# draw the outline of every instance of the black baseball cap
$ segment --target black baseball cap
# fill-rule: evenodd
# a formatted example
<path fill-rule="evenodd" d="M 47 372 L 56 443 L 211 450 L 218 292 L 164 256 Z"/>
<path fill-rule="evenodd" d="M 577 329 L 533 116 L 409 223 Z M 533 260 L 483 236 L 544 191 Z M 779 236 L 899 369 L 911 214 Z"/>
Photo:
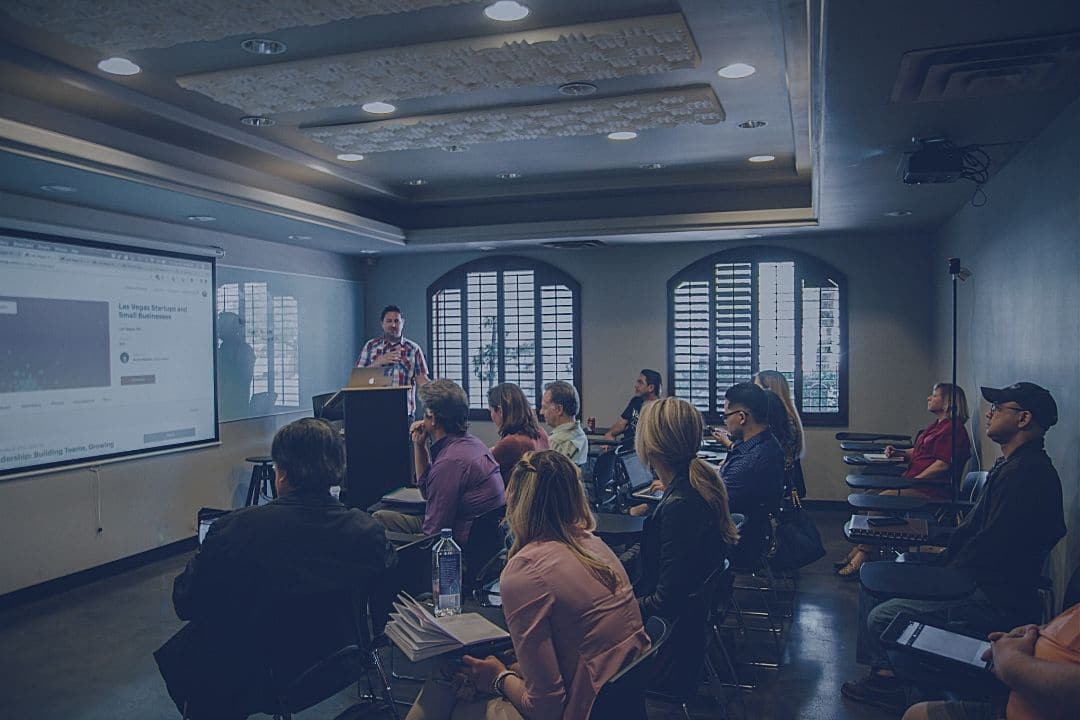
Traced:
<path fill-rule="evenodd" d="M 1045 430 L 1051 427 L 1058 422 L 1058 411 L 1056 403 L 1048 390 L 1031 382 L 1018 382 L 1004 388 L 998 389 L 981 387 L 981 394 L 988 402 L 999 404 L 1006 402 L 1015 402 L 1023 409 L 1031 413 L 1037 423 Z"/>

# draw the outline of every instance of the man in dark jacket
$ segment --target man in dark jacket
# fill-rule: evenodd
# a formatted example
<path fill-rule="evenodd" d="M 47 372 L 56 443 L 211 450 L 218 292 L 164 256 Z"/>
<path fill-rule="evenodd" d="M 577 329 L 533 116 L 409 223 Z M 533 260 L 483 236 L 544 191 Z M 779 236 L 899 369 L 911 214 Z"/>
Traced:
<path fill-rule="evenodd" d="M 271 447 L 278 499 L 264 506 L 241 509 L 220 518 L 211 527 L 201 547 L 174 582 L 173 601 L 178 617 L 191 621 L 154 654 L 173 701 L 194 720 L 244 718 L 255 712 L 273 712 L 275 692 L 309 665 L 356 640 L 352 600 L 369 596 L 397 561 L 382 526 L 363 511 L 346 508 L 329 494 L 329 487 L 341 477 L 345 458 L 340 440 L 328 423 L 304 418 L 280 429 Z"/>
<path fill-rule="evenodd" d="M 857 661 L 872 666 L 869 678 L 843 684 L 843 697 L 895 711 L 905 708 L 906 689 L 894 679 L 878 638 L 901 611 L 941 622 L 965 625 L 971 631 L 982 633 L 1039 621 L 1037 585 L 1045 558 L 1065 533 L 1061 481 L 1044 448 L 1044 435 L 1058 420 L 1057 406 L 1049 391 L 1032 383 L 1022 382 L 1000 389 L 982 387 L 982 395 L 991 405 L 986 417 L 988 437 L 1000 445 L 1003 455 L 993 466 L 979 500 L 954 533 L 945 551 L 935 560 L 937 564 L 969 572 L 975 577 L 976 591 L 972 596 L 954 601 L 923 601 L 895 598 L 878 603 L 864 591 L 861 596 Z"/>

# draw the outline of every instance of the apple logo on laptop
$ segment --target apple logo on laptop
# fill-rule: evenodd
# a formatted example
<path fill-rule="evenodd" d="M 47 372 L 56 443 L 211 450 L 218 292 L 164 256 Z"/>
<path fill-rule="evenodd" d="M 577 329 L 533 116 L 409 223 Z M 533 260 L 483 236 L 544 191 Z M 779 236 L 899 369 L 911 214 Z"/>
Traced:
<path fill-rule="evenodd" d="M 368 384 L 370 385 L 374 385 L 375 383 L 375 378 L 372 377 L 368 379 Z"/>

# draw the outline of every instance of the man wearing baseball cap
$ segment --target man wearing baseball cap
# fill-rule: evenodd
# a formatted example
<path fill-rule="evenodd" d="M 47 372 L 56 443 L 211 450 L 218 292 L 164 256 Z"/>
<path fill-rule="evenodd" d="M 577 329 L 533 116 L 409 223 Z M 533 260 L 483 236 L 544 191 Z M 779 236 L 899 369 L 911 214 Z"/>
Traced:
<path fill-rule="evenodd" d="M 906 689 L 893 676 L 879 638 L 892 620 L 902 611 L 941 622 L 963 624 L 978 633 L 1040 621 L 1037 587 L 1045 558 L 1066 532 L 1060 478 L 1044 448 L 1044 435 L 1059 419 L 1055 401 L 1047 390 L 1031 382 L 1019 382 L 1004 388 L 981 388 L 983 397 L 991 404 L 986 416 L 987 436 L 1001 447 L 1002 454 L 990 471 L 979 500 L 953 534 L 945 551 L 938 555 L 932 564 L 962 569 L 975 577 L 976 593 L 958 601 L 922 601 L 898 598 L 887 600 L 866 611 L 874 598 L 864 591 L 860 596 L 860 616 L 867 620 L 859 626 L 857 661 L 872 666 L 869 678 L 843 684 L 842 693 L 845 698 L 900 712 L 906 705 Z"/>

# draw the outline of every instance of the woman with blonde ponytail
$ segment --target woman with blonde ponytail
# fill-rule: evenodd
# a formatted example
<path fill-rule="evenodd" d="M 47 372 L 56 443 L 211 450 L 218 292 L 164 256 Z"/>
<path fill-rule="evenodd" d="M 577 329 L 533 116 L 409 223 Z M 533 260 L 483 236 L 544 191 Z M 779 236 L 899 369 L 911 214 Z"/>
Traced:
<path fill-rule="evenodd" d="M 675 622 L 674 634 L 658 660 L 658 675 L 654 688 L 679 696 L 696 686 L 704 657 L 704 627 L 705 609 L 697 596 L 708 576 L 722 564 L 730 547 L 736 544 L 739 536 L 729 512 L 727 491 L 716 469 L 697 456 L 703 432 L 703 421 L 697 409 L 683 399 L 668 397 L 643 405 L 634 444 L 638 458 L 653 470 L 664 489 L 664 496 L 647 522 L 641 542 L 623 556 L 624 563 L 635 570 L 635 590 L 644 617 L 658 615 Z"/>
<path fill-rule="evenodd" d="M 518 661 L 507 668 L 500 659 L 464 657 L 464 668 L 456 666 L 447 678 L 428 680 L 406 720 L 429 720 L 465 717 L 498 720 L 587 718 L 600 687 L 650 646 L 627 574 L 606 544 L 590 532 L 596 527 L 576 466 L 566 456 L 551 450 L 527 453 L 514 465 L 506 491 L 506 520 L 514 539 L 500 583 L 504 614 Z M 459 699 L 474 689 L 487 695 L 467 701 Z"/>

